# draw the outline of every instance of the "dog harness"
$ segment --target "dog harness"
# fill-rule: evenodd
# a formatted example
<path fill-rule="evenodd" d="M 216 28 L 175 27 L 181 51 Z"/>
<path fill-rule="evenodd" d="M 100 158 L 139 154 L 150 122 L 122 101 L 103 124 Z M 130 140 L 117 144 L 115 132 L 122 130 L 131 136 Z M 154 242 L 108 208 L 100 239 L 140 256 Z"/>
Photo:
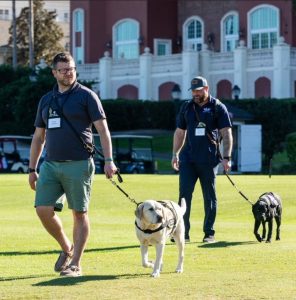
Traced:
<path fill-rule="evenodd" d="M 169 235 L 172 235 L 174 232 L 176 228 L 177 220 L 177 215 L 175 210 L 171 204 L 171 207 L 170 207 L 167 202 L 161 201 L 156 201 L 159 203 L 164 206 L 164 207 L 169 209 L 172 213 L 174 217 L 166 222 L 160 225 L 161 226 L 154 230 L 152 230 L 148 229 L 144 230 L 139 227 L 136 221 L 135 222 L 135 226 L 141 231 L 147 234 L 151 234 L 160 231 L 165 228 L 171 228 L 171 231 Z"/>
<path fill-rule="evenodd" d="M 274 208 L 278 206 L 279 204 L 278 200 L 276 198 L 272 192 L 268 192 L 263 194 L 258 198 L 264 200 L 267 204 L 269 207 Z"/>

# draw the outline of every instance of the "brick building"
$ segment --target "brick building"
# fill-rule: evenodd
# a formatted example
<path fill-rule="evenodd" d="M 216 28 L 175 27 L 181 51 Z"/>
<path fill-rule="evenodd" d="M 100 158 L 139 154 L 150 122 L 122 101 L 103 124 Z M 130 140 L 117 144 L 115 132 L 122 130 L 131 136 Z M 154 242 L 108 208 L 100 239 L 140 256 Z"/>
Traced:
<path fill-rule="evenodd" d="M 239 98 L 253 98 L 268 97 L 281 98 L 294 97 L 296 88 L 296 11 L 292 0 L 274 0 L 264 1 L 260 0 L 222 1 L 159 0 L 123 1 L 85 0 L 81 1 L 75 0 L 70 3 L 71 17 L 71 46 L 74 57 L 80 65 L 79 72 L 81 78 L 98 81 L 96 88 L 103 99 L 112 98 L 120 98 L 162 100 L 171 99 L 171 90 L 177 85 L 181 91 L 181 98 L 185 100 L 189 95 L 187 90 L 191 77 L 200 74 L 208 77 L 212 94 L 221 98 L 233 98 L 233 88 L 238 86 Z"/>

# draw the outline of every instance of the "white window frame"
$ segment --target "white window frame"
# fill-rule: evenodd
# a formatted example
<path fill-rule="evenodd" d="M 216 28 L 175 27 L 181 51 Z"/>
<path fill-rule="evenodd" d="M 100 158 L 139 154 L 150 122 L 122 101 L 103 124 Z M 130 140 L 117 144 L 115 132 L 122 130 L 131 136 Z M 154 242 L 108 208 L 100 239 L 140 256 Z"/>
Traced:
<path fill-rule="evenodd" d="M 73 19 L 72 26 L 72 50 L 74 59 L 77 65 L 78 64 L 84 64 L 85 58 L 85 45 L 85 13 L 83 9 L 79 8 L 78 8 L 74 10 L 72 14 L 72 21 Z M 81 47 L 82 55 L 81 59 L 78 59 L 76 52 L 78 47 L 74 46 L 76 45 L 76 32 L 81 32 Z M 76 31 L 77 19 L 76 21 L 75 14 L 78 12 L 82 13 L 82 22 L 81 27 L 82 25 L 81 31 Z"/>
<path fill-rule="evenodd" d="M 163 56 L 159 54 L 158 53 L 158 45 L 162 44 L 163 45 L 165 46 L 165 54 L 163 55 L 171 55 L 172 53 L 172 41 L 169 39 L 160 39 L 156 38 L 155 40 L 154 38 L 154 55 L 159 56 Z"/>
<path fill-rule="evenodd" d="M 227 41 L 231 41 L 232 42 L 236 45 L 231 51 L 232 51 L 237 47 L 239 40 L 239 15 L 237 11 L 230 11 L 221 19 L 220 26 L 220 34 L 221 38 L 220 45 L 221 52 L 228 52 L 227 47 Z M 225 23 L 228 17 L 230 17 L 231 16 L 236 16 L 238 21 L 238 30 L 237 34 L 230 35 L 226 36 L 225 27 Z"/>
<path fill-rule="evenodd" d="M 279 40 L 280 30 L 280 10 L 276 6 L 263 4 L 255 7 L 249 11 L 247 16 L 248 20 L 248 48 L 252 49 L 252 34 L 257 34 L 261 35 L 261 34 L 265 33 L 269 34 L 273 32 L 277 32 L 276 33 L 277 42 Z M 265 29 L 253 30 L 252 32 L 251 23 L 251 16 L 255 11 L 259 9 L 263 9 L 264 8 L 268 8 L 273 10 L 276 12 L 277 22 L 277 27 L 273 28 Z M 261 38 L 259 41 L 259 48 L 255 48 L 258 49 L 262 49 L 261 44 Z M 271 48 L 270 42 L 270 38 L 269 40 L 269 47 L 267 48 Z"/>
<path fill-rule="evenodd" d="M 195 48 L 197 48 L 197 44 L 200 44 L 201 46 L 201 50 L 202 50 L 204 43 L 204 22 L 200 17 L 196 16 L 193 16 L 189 18 L 183 23 L 183 30 L 182 28 L 183 34 L 183 39 L 182 43 L 183 47 L 183 51 L 188 49 L 192 49 L 196 51 L 199 51 Z M 189 24 L 193 21 L 197 21 L 201 23 L 201 37 L 193 39 L 189 39 L 187 38 L 188 28 Z"/>
<path fill-rule="evenodd" d="M 137 20 L 129 18 L 125 18 L 118 21 L 118 22 L 113 25 L 112 30 L 112 53 L 113 59 L 119 59 L 123 58 L 127 59 L 129 58 L 121 57 L 118 53 L 118 57 L 117 54 L 117 46 L 120 45 L 137 45 L 137 57 L 133 58 L 134 59 L 138 58 L 140 53 L 139 37 L 140 35 L 140 24 Z M 117 27 L 122 23 L 124 23 L 125 22 L 132 22 L 137 26 L 136 31 L 136 36 L 137 38 L 133 40 L 123 41 L 117 41 L 116 38 Z"/>

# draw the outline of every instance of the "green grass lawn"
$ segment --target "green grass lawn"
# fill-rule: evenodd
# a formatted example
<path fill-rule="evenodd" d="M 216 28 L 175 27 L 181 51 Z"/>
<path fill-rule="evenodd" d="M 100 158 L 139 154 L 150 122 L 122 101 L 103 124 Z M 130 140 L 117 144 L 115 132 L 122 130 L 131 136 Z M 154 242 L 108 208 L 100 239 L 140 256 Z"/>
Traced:
<path fill-rule="evenodd" d="M 192 210 L 191 243 L 186 244 L 184 270 L 183 274 L 174 273 L 177 261 L 177 250 L 175 245 L 168 242 L 165 249 L 163 273 L 156 279 L 150 277 L 151 270 L 142 268 L 141 264 L 139 244 L 134 231 L 134 205 L 102 175 L 96 175 L 90 209 L 91 233 L 82 264 L 84 276 L 77 278 L 62 278 L 52 270 L 60 248 L 45 231 L 38 220 L 33 207 L 34 192 L 30 190 L 27 181 L 27 175 L 0 175 L 0 299 L 194 299 L 296 299 L 296 273 L 295 266 L 296 252 L 295 248 L 296 226 L 295 176 L 259 176 L 235 175 L 231 177 L 239 188 L 253 203 L 263 192 L 270 191 L 278 193 L 283 198 L 283 217 L 281 241 L 275 241 L 275 228 L 271 244 L 256 242 L 253 232 L 253 218 L 250 204 L 241 197 L 224 175 L 219 175 L 217 179 L 217 187 L 219 198 L 219 210 L 216 222 L 216 235 L 217 243 L 209 245 L 201 244 L 202 236 L 203 208 L 200 187 L 196 188 Z M 178 175 L 123 175 L 124 183 L 120 186 L 139 202 L 148 199 L 162 200 L 167 199 L 177 201 L 178 187 Z M 72 219 L 70 210 L 66 209 L 60 215 L 68 232 L 71 236 Z M 154 248 L 150 247 L 151 259 L 155 257 Z"/>

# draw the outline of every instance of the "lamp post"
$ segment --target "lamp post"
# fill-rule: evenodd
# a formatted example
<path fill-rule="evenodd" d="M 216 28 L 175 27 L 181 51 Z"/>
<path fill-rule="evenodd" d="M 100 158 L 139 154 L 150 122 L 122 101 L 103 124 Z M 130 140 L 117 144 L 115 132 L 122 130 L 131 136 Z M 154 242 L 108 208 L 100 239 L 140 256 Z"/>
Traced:
<path fill-rule="evenodd" d="M 173 87 L 172 91 L 171 92 L 171 96 L 173 100 L 180 100 L 181 94 L 181 90 L 179 85 L 177 84 L 176 83 Z"/>
<path fill-rule="evenodd" d="M 232 89 L 232 94 L 234 99 L 237 100 L 239 99 L 239 97 L 241 90 L 237 85 L 234 85 Z"/>

